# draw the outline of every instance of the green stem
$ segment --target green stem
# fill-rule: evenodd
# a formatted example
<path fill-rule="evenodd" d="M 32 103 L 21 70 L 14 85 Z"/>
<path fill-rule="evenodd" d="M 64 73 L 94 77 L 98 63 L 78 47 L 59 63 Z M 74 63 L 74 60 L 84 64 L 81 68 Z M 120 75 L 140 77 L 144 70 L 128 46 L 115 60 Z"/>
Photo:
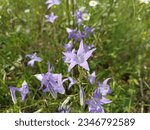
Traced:
<path fill-rule="evenodd" d="M 74 0 L 72 0 L 72 13 L 74 17 L 75 11 L 75 4 Z M 75 19 L 73 17 L 73 27 L 75 27 Z"/>
<path fill-rule="evenodd" d="M 70 26 L 70 9 L 69 4 L 69 0 L 66 0 L 66 7 L 67 11 L 66 9 L 68 20 L 68 26 Z"/>

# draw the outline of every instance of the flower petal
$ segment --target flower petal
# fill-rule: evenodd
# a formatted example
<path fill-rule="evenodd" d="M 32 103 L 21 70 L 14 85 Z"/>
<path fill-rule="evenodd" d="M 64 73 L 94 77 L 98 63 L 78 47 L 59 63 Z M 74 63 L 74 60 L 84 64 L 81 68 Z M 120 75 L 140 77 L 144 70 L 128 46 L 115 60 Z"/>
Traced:
<path fill-rule="evenodd" d="M 93 49 L 87 52 L 84 57 L 86 61 L 90 56 L 91 58 L 92 54 L 96 49 L 97 48 L 93 48 Z"/>
<path fill-rule="evenodd" d="M 84 47 L 83 40 L 81 40 L 79 48 L 77 52 L 77 55 L 84 53 Z"/>
<path fill-rule="evenodd" d="M 79 65 L 88 71 L 89 71 L 89 66 L 87 61 L 84 62 L 80 64 Z"/>
<path fill-rule="evenodd" d="M 104 80 L 103 83 L 103 84 L 107 85 L 107 82 L 112 78 L 108 78 Z"/>
<path fill-rule="evenodd" d="M 70 70 L 77 64 L 75 62 L 71 62 L 71 63 L 68 68 L 68 72 L 72 71 Z"/>

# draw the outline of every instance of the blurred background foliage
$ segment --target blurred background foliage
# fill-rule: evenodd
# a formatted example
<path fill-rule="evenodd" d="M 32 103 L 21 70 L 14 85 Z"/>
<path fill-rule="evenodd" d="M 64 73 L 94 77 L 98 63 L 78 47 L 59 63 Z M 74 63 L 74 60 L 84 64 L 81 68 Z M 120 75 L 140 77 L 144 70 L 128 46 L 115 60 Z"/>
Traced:
<path fill-rule="evenodd" d="M 42 73 L 47 71 L 47 63 L 49 60 L 55 71 L 64 75 L 67 74 L 67 67 L 63 61 L 62 58 L 63 45 L 69 41 L 67 37 L 66 27 L 74 28 L 74 24 L 72 24 L 74 20 L 72 17 L 68 18 L 71 14 L 72 10 L 72 5 L 66 8 L 66 0 L 62 0 L 62 4 L 59 6 L 54 6 L 52 9 L 48 10 L 44 0 L 0 0 L 0 112 L 56 112 L 60 103 L 62 103 L 69 94 L 62 95 L 56 100 L 52 99 L 49 94 L 44 94 L 37 90 L 41 84 L 34 78 L 33 74 Z M 85 6 L 91 15 L 90 21 L 86 23 L 88 26 L 95 28 L 95 34 L 85 41 L 87 43 L 94 44 L 97 49 L 92 59 L 89 60 L 91 72 L 96 70 L 97 78 L 100 81 L 108 77 L 112 77 L 110 85 L 113 91 L 109 98 L 114 101 L 105 107 L 106 112 L 150 112 L 150 14 L 150 4 L 141 3 L 137 0 L 99 0 L 99 5 L 95 8 L 88 6 L 89 0 L 76 0 L 78 4 L 74 5 L 75 9 Z M 8 87 L 11 85 L 19 87 L 24 79 L 28 82 L 31 91 L 26 102 L 22 103 L 20 98 L 16 105 L 13 104 Z M 39 56 L 43 59 L 43 62 L 38 64 L 33 68 L 27 66 L 27 60 L 24 55 L 34 53 L 32 52 L 37 52 Z M 79 101 L 76 96 L 76 91 L 74 88 L 74 95 L 71 100 L 71 104 L 76 104 L 71 106 L 72 112 L 86 112 L 86 110 L 78 109 L 80 108 Z M 54 24 L 46 23 L 45 20 L 45 15 L 50 13 L 51 11 L 55 12 L 59 17 Z"/>

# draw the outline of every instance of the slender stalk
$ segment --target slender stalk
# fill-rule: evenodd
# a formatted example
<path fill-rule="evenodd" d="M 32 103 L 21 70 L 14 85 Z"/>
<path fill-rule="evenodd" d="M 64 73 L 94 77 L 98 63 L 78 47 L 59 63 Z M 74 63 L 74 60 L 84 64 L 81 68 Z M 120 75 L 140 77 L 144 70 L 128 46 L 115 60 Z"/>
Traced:
<path fill-rule="evenodd" d="M 70 26 L 70 9 L 69 4 L 69 0 L 66 0 L 66 9 L 68 21 L 68 26 Z"/>
<path fill-rule="evenodd" d="M 141 76 L 141 75 L 140 71 L 138 75 L 139 77 L 140 84 L 140 88 L 141 100 L 141 113 L 145 112 L 144 111 L 144 93 L 143 88 L 144 88 L 143 84 L 143 80 Z"/>
<path fill-rule="evenodd" d="M 74 17 L 75 13 L 75 1 L 73 0 L 71 0 L 72 2 L 71 1 L 72 5 L 72 9 L 73 21 L 73 27 L 75 27 L 75 21 Z"/>

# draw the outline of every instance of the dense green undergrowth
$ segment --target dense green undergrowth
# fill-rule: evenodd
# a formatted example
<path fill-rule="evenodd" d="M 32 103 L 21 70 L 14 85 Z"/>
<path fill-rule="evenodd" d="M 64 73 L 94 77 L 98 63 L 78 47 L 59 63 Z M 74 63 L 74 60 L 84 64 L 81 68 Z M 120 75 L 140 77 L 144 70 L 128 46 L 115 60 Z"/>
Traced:
<path fill-rule="evenodd" d="M 64 51 L 63 47 L 68 41 L 68 36 L 66 32 L 66 27 L 74 28 L 74 20 L 69 13 L 73 11 L 71 4 L 68 9 L 65 0 L 63 0 L 61 6 L 56 6 L 50 10 L 56 12 L 59 17 L 54 24 L 45 23 L 45 15 L 51 12 L 45 6 L 45 0 L 1 0 L 0 3 L 0 112 L 57 112 L 59 105 L 70 95 L 71 98 L 70 103 L 72 112 L 87 112 L 86 106 L 83 110 L 79 103 L 77 86 L 75 84 L 70 91 L 64 95 L 59 95 L 57 99 L 53 99 L 49 93 L 45 94 L 38 90 L 40 83 L 33 75 L 40 73 L 47 73 L 47 63 L 49 60 L 54 69 L 53 72 L 62 73 L 65 77 L 67 74 L 67 67 L 62 58 L 62 51 Z M 109 84 L 114 92 L 108 98 L 112 100 L 111 104 L 104 106 L 106 112 L 150 112 L 150 43 L 150 4 L 139 3 L 139 0 L 99 0 L 100 4 L 95 8 L 91 8 L 88 4 L 90 0 L 83 0 L 83 2 L 77 0 L 77 4 L 73 5 L 75 9 L 84 6 L 88 9 L 91 15 L 90 21 L 85 24 L 95 28 L 94 35 L 89 37 L 89 38 L 86 42 L 94 45 L 97 49 L 89 62 L 91 71 L 92 73 L 95 69 L 97 73 L 97 80 L 101 82 L 107 77 L 111 77 L 112 79 Z M 14 105 L 11 99 L 9 88 L 9 86 L 15 86 L 20 87 L 24 80 L 26 80 L 30 88 L 30 94 L 25 102 L 21 102 L 21 98 L 18 94 L 18 102 Z M 30 54 L 35 52 L 43 59 L 42 63 L 37 63 L 34 68 L 27 66 L 27 61 L 26 54 Z M 90 95 L 89 91 L 85 92 Z"/>

